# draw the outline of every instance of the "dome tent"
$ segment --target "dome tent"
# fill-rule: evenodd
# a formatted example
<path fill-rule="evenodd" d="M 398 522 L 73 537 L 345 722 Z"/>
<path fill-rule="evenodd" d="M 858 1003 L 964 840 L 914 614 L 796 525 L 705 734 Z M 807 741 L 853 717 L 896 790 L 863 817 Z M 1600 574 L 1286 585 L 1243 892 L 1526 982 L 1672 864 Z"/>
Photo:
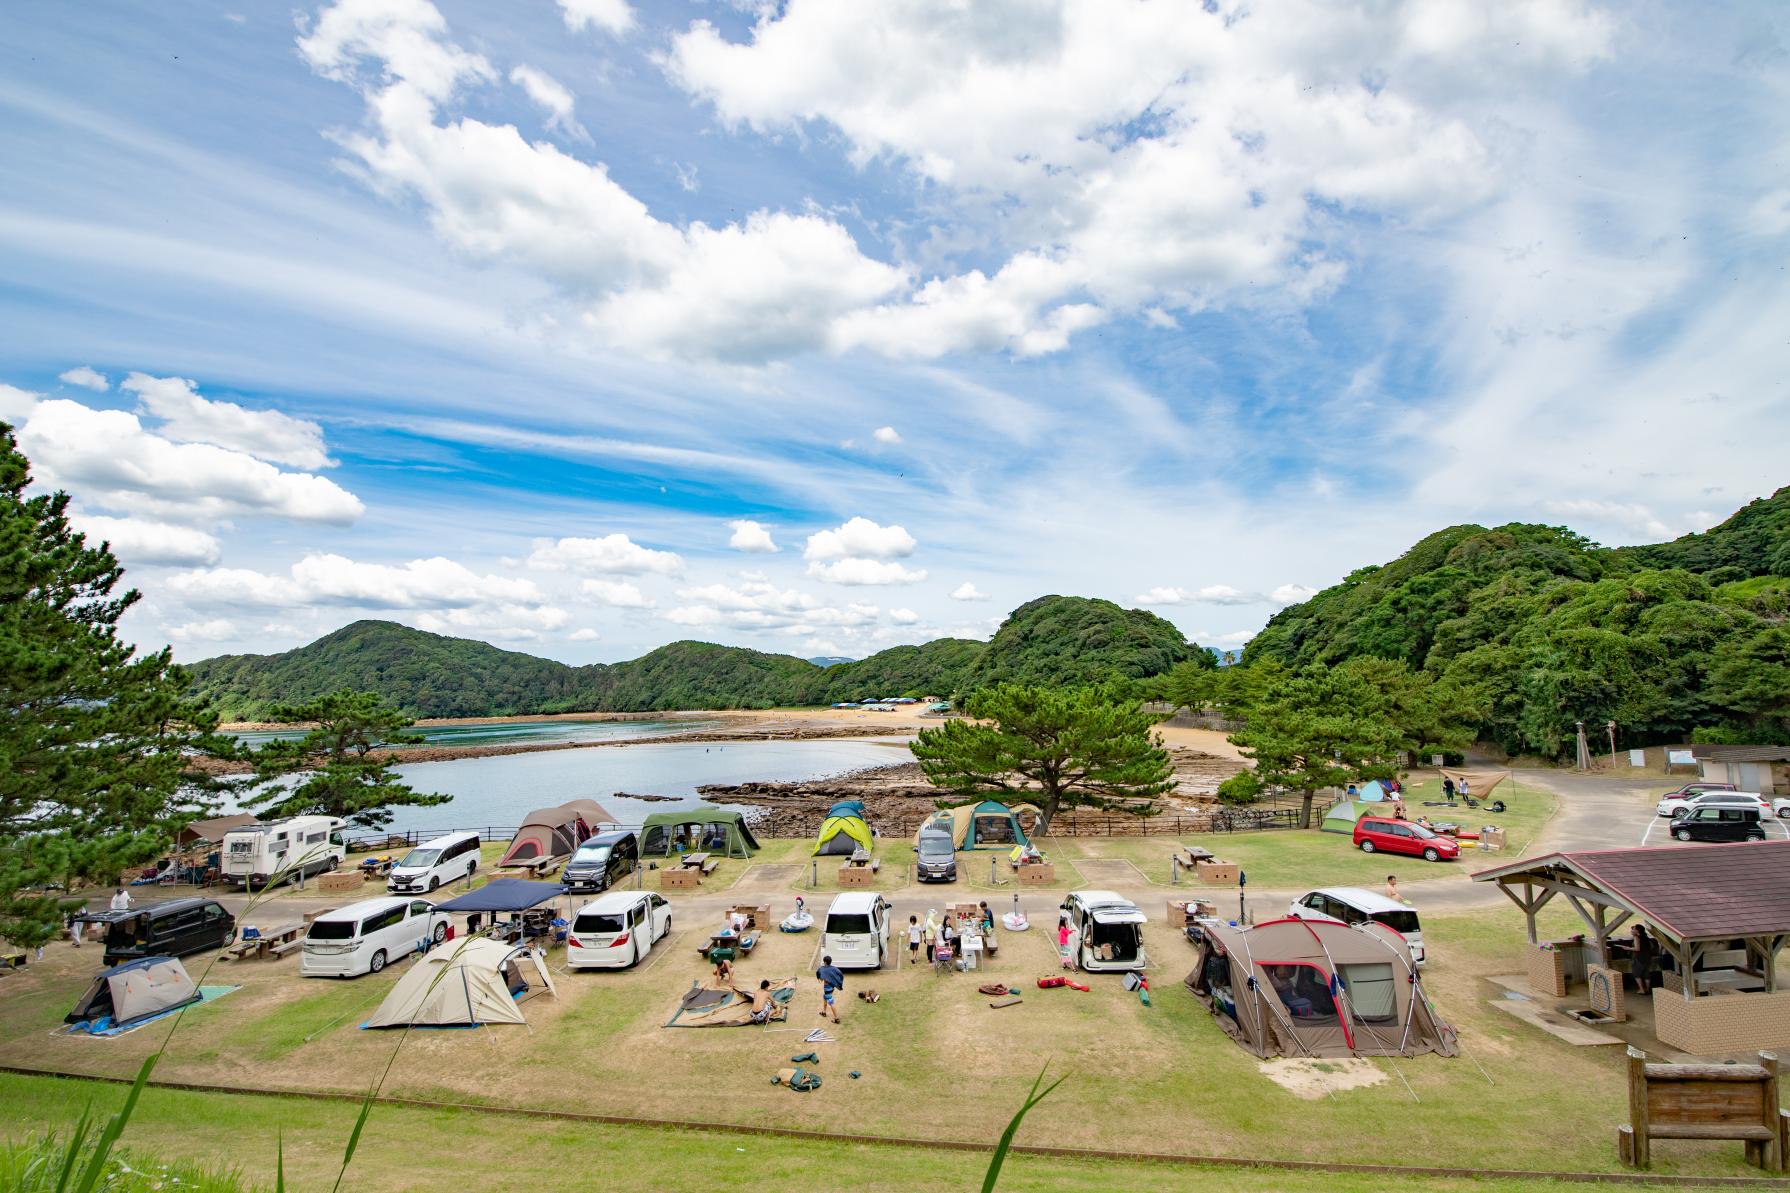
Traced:
<path fill-rule="evenodd" d="M 938 811 L 923 820 L 915 835 L 916 846 L 921 831 L 943 829 L 951 834 L 956 849 L 1001 848 L 1029 843 L 1029 838 L 1021 821 L 1021 813 L 1029 814 L 1036 823 L 1040 811 L 1033 805 L 1025 803 L 1009 805 L 992 799 Z"/>
<path fill-rule="evenodd" d="M 471 1027 L 494 1023 L 527 1023 L 517 1005 L 518 997 L 531 989 L 520 968 L 525 960 L 534 967 L 541 988 L 550 994 L 556 992 L 543 957 L 526 947 L 505 944 L 488 938 L 477 937 L 436 949 L 418 960 L 393 988 L 363 1028 L 424 1026 L 437 1027 Z"/>
<path fill-rule="evenodd" d="M 202 1000 L 201 995 L 180 961 L 172 957 L 154 956 L 126 962 L 103 971 L 94 978 L 89 988 L 63 1022 L 71 1024 L 89 1024 L 120 1028 Z"/>
<path fill-rule="evenodd" d="M 528 864 L 571 854 L 605 822 L 612 822 L 612 818 L 591 799 L 577 799 L 556 807 L 538 809 L 528 814 L 498 863 L 499 867 Z"/>
<path fill-rule="evenodd" d="M 848 800 L 835 803 L 828 812 L 820 828 L 812 854 L 819 855 L 849 855 L 856 849 L 872 850 L 874 846 L 873 837 L 864 819 L 864 806 L 861 801 Z"/>
<path fill-rule="evenodd" d="M 1371 811 L 1371 804 L 1344 799 L 1335 804 L 1324 814 L 1321 825 L 1321 831 L 1352 835 L 1358 820 Z"/>

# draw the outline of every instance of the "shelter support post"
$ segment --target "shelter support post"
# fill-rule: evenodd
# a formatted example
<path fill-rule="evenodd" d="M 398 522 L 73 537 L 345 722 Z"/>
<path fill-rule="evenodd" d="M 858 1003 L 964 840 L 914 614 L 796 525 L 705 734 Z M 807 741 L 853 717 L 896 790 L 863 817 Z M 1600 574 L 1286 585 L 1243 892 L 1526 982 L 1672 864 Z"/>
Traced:
<path fill-rule="evenodd" d="M 1611 920 L 1608 915 L 1614 908 L 1602 902 L 1588 902 L 1569 892 L 1565 897 L 1588 928 L 1595 943 L 1600 967 L 1609 968 L 1608 936 L 1619 928 L 1632 917 L 1633 911 L 1623 909 Z"/>
<path fill-rule="evenodd" d="M 1530 944 L 1538 943 L 1536 915 L 1558 892 L 1553 889 L 1545 889 L 1537 896 L 1533 883 L 1523 882 L 1523 893 L 1519 894 L 1513 885 L 1500 880 L 1495 885 L 1524 912 L 1528 937 Z"/>

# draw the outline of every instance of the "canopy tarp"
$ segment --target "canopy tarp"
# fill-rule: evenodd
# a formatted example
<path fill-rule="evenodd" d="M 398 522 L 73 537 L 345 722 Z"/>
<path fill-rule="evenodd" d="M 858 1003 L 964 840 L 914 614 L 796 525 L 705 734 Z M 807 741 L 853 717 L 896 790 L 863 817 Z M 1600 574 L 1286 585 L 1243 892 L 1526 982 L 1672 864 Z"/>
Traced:
<path fill-rule="evenodd" d="M 1325 813 L 1320 827 L 1322 831 L 1353 835 L 1357 821 L 1370 812 L 1370 805 L 1344 799 L 1334 805 Z"/>
<path fill-rule="evenodd" d="M 1008 805 L 995 800 L 984 800 L 938 811 L 925 819 L 915 833 L 915 844 L 919 839 L 919 833 L 928 829 L 949 831 L 956 849 L 1001 848 L 1027 844 L 1029 839 L 1021 820 L 1021 815 L 1029 815 L 1035 825 L 1040 814 L 1036 806 L 1026 803 Z"/>
<path fill-rule="evenodd" d="M 492 880 L 482 887 L 435 906 L 438 911 L 463 914 L 472 913 L 519 912 L 538 905 L 563 894 L 565 890 L 560 884 L 528 881 L 511 878 L 499 878 Z"/>
<path fill-rule="evenodd" d="M 849 855 L 857 849 L 872 850 L 874 846 L 873 837 L 864 819 L 864 805 L 860 800 L 839 801 L 830 809 L 819 830 L 812 855 Z"/>
<path fill-rule="evenodd" d="M 95 977 L 76 1007 L 65 1018 L 65 1023 L 76 1024 L 109 1020 L 108 1027 L 121 1027 L 175 1008 L 200 1001 L 200 994 L 181 962 L 175 958 L 157 956 L 130 961 L 103 971 Z"/>
<path fill-rule="evenodd" d="M 258 826 L 259 822 L 253 814 L 242 813 L 190 822 L 176 833 L 175 840 L 176 847 L 183 848 L 203 843 L 213 845 L 221 843 L 225 834 L 236 829 Z"/>
<path fill-rule="evenodd" d="M 678 838 L 683 835 L 693 838 L 704 851 L 719 853 L 735 858 L 748 858 L 759 846 L 742 814 L 734 810 L 690 808 L 680 811 L 654 813 L 646 818 L 640 832 L 641 856 L 669 856 L 675 852 Z"/>
<path fill-rule="evenodd" d="M 664 1026 L 681 1028 L 746 1026 L 751 1024 L 752 1005 L 750 998 L 744 997 L 731 988 L 716 988 L 693 984 L 680 998 L 678 1007 Z M 769 992 L 774 1001 L 781 1005 L 785 1016 L 794 993 L 796 979 L 792 977 L 773 982 Z"/>
<path fill-rule="evenodd" d="M 1511 770 L 1474 770 L 1458 768 L 1444 767 L 1441 771 L 1442 776 L 1453 780 L 1458 791 L 1464 779 L 1469 783 L 1468 794 L 1477 799 L 1487 799 L 1493 790 L 1502 782 L 1512 777 Z"/>
<path fill-rule="evenodd" d="M 523 977 L 523 964 L 532 966 L 543 990 L 556 993 L 545 963 L 540 953 L 477 936 L 458 943 L 442 946 L 420 958 L 393 988 L 363 1028 L 422 1026 L 475 1026 L 491 1023 L 527 1023 L 516 1003 L 535 988 Z"/>
<path fill-rule="evenodd" d="M 1432 1009 L 1404 938 L 1376 922 L 1353 927 L 1336 921 L 1288 918 L 1241 929 L 1212 919 L 1198 922 L 1198 961 L 1184 984 L 1211 1009 L 1218 1024 L 1244 1048 L 1260 1057 L 1412 1056 L 1430 1052 L 1453 1057 L 1458 1051 L 1455 1033 Z"/>
<path fill-rule="evenodd" d="M 593 808 L 600 815 L 602 810 L 589 800 L 579 800 L 568 804 L 535 810 L 527 815 L 498 863 L 498 867 L 534 862 L 570 854 L 596 830 L 585 818 L 588 811 Z"/>

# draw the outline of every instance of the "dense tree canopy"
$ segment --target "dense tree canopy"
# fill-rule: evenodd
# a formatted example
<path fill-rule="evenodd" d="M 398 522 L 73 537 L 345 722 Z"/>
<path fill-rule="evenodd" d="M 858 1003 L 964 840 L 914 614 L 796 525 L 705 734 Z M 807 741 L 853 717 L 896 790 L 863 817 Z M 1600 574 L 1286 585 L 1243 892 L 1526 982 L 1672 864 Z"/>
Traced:
<path fill-rule="evenodd" d="M 1140 702 L 1109 687 L 1002 684 L 973 693 L 965 704 L 970 720 L 956 719 L 922 731 L 910 747 L 931 783 L 961 796 L 985 794 L 1009 803 L 1034 802 L 1041 811 L 1040 836 L 1061 809 L 1085 806 L 1147 814 L 1154 810 L 1146 801 L 1173 788 L 1173 766 L 1152 727 L 1159 718 L 1143 710 Z"/>
<path fill-rule="evenodd" d="M 262 790 L 245 798 L 242 803 L 268 818 L 308 814 L 334 815 L 360 827 L 383 828 L 391 822 L 392 807 L 439 805 L 452 797 L 416 792 L 392 773 L 390 763 L 370 754 L 377 747 L 418 743 L 423 739 L 406 731 L 414 721 L 384 702 L 376 693 L 345 690 L 301 704 L 273 708 L 270 720 L 312 726 L 301 738 L 271 740 L 253 756 Z M 296 783 L 286 782 L 290 776 L 299 776 Z"/>

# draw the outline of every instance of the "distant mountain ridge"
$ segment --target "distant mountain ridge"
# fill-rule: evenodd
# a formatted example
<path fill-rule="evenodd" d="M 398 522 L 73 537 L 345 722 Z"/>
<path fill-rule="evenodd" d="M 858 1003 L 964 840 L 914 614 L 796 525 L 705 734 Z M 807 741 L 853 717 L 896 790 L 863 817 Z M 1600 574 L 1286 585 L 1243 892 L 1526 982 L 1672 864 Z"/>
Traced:
<path fill-rule="evenodd" d="M 1010 678 L 1035 682 L 1081 682 L 1154 676 L 1203 650 L 1157 615 L 1090 598 L 1048 595 L 1014 610 L 989 642 L 950 638 L 891 648 L 866 658 L 821 664 L 793 656 L 692 641 L 673 642 L 625 663 L 573 666 L 472 640 L 443 636 L 385 621 L 359 620 L 296 649 L 276 654 L 219 656 L 190 665 L 197 692 L 211 699 L 225 719 L 257 720 L 274 704 L 294 702 L 343 688 L 375 690 L 418 717 L 542 714 L 576 711 L 652 711 L 776 707 L 902 695 L 951 695 Z"/>

